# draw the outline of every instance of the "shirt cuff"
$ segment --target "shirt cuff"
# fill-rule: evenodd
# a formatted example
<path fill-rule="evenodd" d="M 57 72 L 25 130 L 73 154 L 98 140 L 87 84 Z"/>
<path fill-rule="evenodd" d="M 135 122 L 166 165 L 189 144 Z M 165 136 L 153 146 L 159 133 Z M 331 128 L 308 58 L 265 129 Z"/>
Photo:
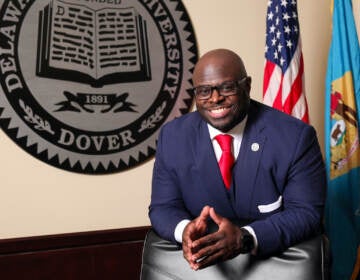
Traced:
<path fill-rule="evenodd" d="M 253 236 L 254 240 L 254 247 L 252 251 L 251 250 L 251 254 L 255 255 L 257 251 L 258 245 L 258 243 L 256 235 L 253 229 L 251 228 L 253 227 L 247 226 L 242 227 L 245 229 Z"/>
<path fill-rule="evenodd" d="M 182 235 L 185 228 L 190 221 L 191 220 L 186 219 L 181 221 L 177 224 L 177 225 L 174 232 L 174 236 L 176 241 L 180 243 L 182 243 Z"/>

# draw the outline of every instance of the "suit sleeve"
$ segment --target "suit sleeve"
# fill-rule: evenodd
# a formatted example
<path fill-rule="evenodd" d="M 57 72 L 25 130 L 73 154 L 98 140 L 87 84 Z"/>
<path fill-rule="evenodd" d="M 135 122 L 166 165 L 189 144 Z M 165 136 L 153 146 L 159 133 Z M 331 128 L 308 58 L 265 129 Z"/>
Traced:
<path fill-rule="evenodd" d="M 319 233 L 322 228 L 322 219 L 326 188 L 326 180 L 324 163 L 315 131 L 311 126 L 304 126 L 298 138 L 293 141 L 297 141 L 292 157 L 291 163 L 287 173 L 286 183 L 282 193 L 283 199 L 283 211 L 277 213 L 263 220 L 259 220 L 249 224 L 255 231 L 259 243 L 258 252 L 261 255 L 266 255 L 283 250 L 305 239 L 309 238 L 315 233 Z"/>
<path fill-rule="evenodd" d="M 151 201 L 149 209 L 149 215 L 152 226 L 157 233 L 163 238 L 171 241 L 175 243 L 176 241 L 174 235 L 175 227 L 181 220 L 188 219 L 192 219 L 185 207 L 183 202 L 182 195 L 178 186 L 177 176 L 173 169 L 172 163 L 176 157 L 176 154 L 173 147 L 169 144 L 173 139 L 173 135 L 167 130 L 165 125 L 160 133 L 158 142 L 155 161 L 153 170 L 152 187 Z"/>

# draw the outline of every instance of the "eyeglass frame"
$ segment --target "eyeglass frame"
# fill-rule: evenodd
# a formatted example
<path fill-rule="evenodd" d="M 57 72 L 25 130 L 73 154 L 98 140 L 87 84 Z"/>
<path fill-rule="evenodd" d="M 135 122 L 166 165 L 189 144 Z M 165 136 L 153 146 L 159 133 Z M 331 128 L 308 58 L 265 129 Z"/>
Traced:
<path fill-rule="evenodd" d="M 242 78 L 243 79 L 232 81 L 226 81 L 220 84 L 212 86 L 213 85 L 202 85 L 195 87 L 192 88 L 192 91 L 195 96 L 198 100 L 207 100 L 211 98 L 212 96 L 213 91 L 215 90 L 219 93 L 218 94 L 224 97 L 232 96 L 233 95 L 237 94 L 237 90 L 238 90 L 240 85 L 245 81 L 246 81 L 249 76 L 246 76 Z M 200 97 L 199 99 L 199 95 L 197 93 L 197 89 L 203 87 L 205 87 L 210 88 L 210 92 L 208 96 L 209 97 Z M 225 95 L 222 88 L 226 83 L 232 83 L 235 85 L 234 90 L 233 90 L 229 92 L 225 92 Z"/>

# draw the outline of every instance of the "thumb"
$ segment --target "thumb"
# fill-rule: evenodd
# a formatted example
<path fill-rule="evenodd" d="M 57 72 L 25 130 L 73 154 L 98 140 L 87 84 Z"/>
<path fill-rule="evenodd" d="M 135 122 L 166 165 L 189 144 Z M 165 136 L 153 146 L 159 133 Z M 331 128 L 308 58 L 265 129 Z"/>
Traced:
<path fill-rule="evenodd" d="M 223 217 L 215 212 L 215 209 L 212 207 L 211 206 L 209 213 L 212 220 L 218 225 L 220 225 L 222 221 Z"/>
<path fill-rule="evenodd" d="M 204 223 L 206 223 L 209 216 L 210 207 L 209 206 L 205 206 L 202 210 L 200 214 L 197 219 L 196 224 L 198 225 Z"/>

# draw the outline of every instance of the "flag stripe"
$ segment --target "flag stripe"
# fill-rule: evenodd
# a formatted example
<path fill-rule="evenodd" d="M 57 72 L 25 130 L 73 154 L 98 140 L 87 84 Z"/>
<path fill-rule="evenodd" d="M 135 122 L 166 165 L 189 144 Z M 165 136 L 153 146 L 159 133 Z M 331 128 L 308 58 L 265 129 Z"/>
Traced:
<path fill-rule="evenodd" d="M 267 105 L 272 106 L 280 110 L 282 110 L 281 90 L 283 77 L 282 78 L 282 73 L 280 68 L 275 64 L 269 61 L 267 61 L 268 66 L 269 64 L 269 69 L 271 69 L 271 77 L 270 75 L 268 86 L 264 94 L 264 98 L 263 103 Z M 265 71 L 269 71 L 267 67 Z M 276 95 L 271 93 L 276 92 Z"/>
<path fill-rule="evenodd" d="M 284 92 L 283 96 L 287 98 L 283 101 L 284 103 L 284 112 L 291 115 L 293 110 L 293 108 L 297 103 L 302 95 L 303 95 L 302 86 L 303 66 L 302 60 L 300 57 L 300 62 L 301 62 L 299 67 L 293 67 L 297 70 L 299 70 L 296 74 L 294 73 L 295 78 L 292 82 L 291 87 L 287 95 L 285 90 Z M 301 119 L 302 116 L 297 116 Z M 290 85 L 289 83 L 286 85 Z"/>
<path fill-rule="evenodd" d="M 270 83 L 270 80 L 272 76 L 272 72 L 273 72 L 276 65 L 270 61 L 266 60 L 265 63 L 264 79 L 263 86 L 263 96 L 265 97 L 268 87 Z M 270 96 L 269 94 L 268 96 Z"/>
<path fill-rule="evenodd" d="M 299 72 L 303 73 L 303 69 L 299 68 L 304 66 L 300 64 L 299 65 L 299 60 L 302 58 L 301 47 L 299 44 L 298 45 L 295 52 L 293 57 L 284 75 L 284 80 L 289 82 L 286 83 L 286 87 L 284 87 L 282 94 L 282 99 L 284 106 L 289 97 L 291 98 L 291 95 L 295 94 L 297 95 L 301 94 L 301 87 L 299 88 L 294 88 L 294 83 L 299 76 Z M 294 91 L 295 90 L 300 90 L 300 92 Z M 300 76 L 301 80 L 302 76 Z M 288 104 L 288 106 L 290 105 L 292 104 Z"/>
<path fill-rule="evenodd" d="M 300 98 L 293 108 L 293 110 L 291 114 L 294 115 L 302 116 L 301 120 L 307 123 L 309 123 L 309 121 L 308 114 L 305 113 L 309 110 L 306 108 L 308 108 L 306 100 L 304 95 L 301 95 Z"/>

